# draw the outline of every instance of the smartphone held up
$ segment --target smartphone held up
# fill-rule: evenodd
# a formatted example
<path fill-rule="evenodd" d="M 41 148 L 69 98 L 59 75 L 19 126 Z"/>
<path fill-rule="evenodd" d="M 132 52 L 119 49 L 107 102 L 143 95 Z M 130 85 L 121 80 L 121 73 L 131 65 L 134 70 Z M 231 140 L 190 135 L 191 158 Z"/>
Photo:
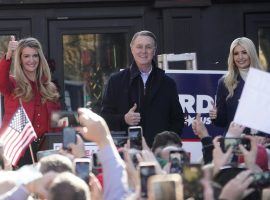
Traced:
<path fill-rule="evenodd" d="M 89 182 L 89 174 L 91 171 L 91 160 L 88 158 L 77 158 L 74 160 L 75 174 L 83 180 L 88 184 Z"/>
<path fill-rule="evenodd" d="M 133 149 L 142 150 L 142 141 L 143 131 L 141 126 L 132 126 L 128 128 L 128 136 L 130 143 L 130 148 Z"/>
<path fill-rule="evenodd" d="M 189 155 L 183 150 L 171 150 L 169 156 L 169 160 L 171 164 L 170 171 L 170 173 L 182 173 L 183 171 L 183 166 L 190 163 Z"/>
<path fill-rule="evenodd" d="M 223 137 L 219 139 L 220 145 L 221 148 L 223 152 L 225 152 L 231 147 L 232 147 L 233 153 L 237 155 L 243 154 L 242 153 L 239 147 L 240 144 L 244 146 L 244 148 L 248 150 L 248 152 L 251 148 L 251 146 L 250 139 L 243 137 L 227 137 L 223 138 Z"/>
<path fill-rule="evenodd" d="M 76 144 L 77 140 L 76 132 L 74 128 L 70 127 L 65 127 L 63 130 L 63 149 L 69 149 L 69 145 L 72 144 Z"/>
<path fill-rule="evenodd" d="M 139 165 L 140 184 L 140 193 L 142 198 L 146 198 L 148 195 L 147 188 L 148 178 L 156 174 L 156 170 L 155 163 L 149 162 L 140 162 Z"/>

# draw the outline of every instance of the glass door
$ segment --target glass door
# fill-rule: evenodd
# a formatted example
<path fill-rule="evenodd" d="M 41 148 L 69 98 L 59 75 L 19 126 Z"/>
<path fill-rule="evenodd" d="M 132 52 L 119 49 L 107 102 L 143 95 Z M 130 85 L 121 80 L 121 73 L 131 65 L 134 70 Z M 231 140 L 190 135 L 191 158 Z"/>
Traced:
<path fill-rule="evenodd" d="M 259 57 L 261 64 L 268 68 L 269 70 L 270 58 L 270 23 L 268 27 L 262 27 L 258 29 L 258 33 L 259 51 Z"/>
<path fill-rule="evenodd" d="M 66 34 L 62 35 L 63 49 L 64 83 L 65 87 L 65 102 L 68 109 L 73 110 L 80 106 L 85 105 L 90 106 L 94 111 L 99 111 L 104 83 L 113 72 L 119 71 L 121 67 L 127 66 L 126 33 L 103 33 L 101 34 Z"/>
<path fill-rule="evenodd" d="M 52 68 L 54 79 L 59 87 L 67 110 L 76 111 L 78 107 L 82 107 L 89 106 L 94 111 L 99 113 L 101 107 L 101 103 L 104 86 L 111 74 L 129 66 L 130 62 L 129 43 L 130 38 L 133 33 L 134 25 L 134 21 L 124 20 L 122 21 L 118 19 L 118 23 L 111 19 L 106 20 L 76 20 L 72 23 L 67 21 L 50 21 L 50 51 L 50 59 L 55 66 Z"/>
<path fill-rule="evenodd" d="M 245 21 L 246 35 L 251 39 L 252 39 L 256 46 L 259 54 L 259 58 L 262 64 L 262 65 L 266 66 L 269 71 L 270 57 L 270 14 L 266 13 L 258 13 L 252 14 L 254 13 L 250 13 L 245 16 Z"/>

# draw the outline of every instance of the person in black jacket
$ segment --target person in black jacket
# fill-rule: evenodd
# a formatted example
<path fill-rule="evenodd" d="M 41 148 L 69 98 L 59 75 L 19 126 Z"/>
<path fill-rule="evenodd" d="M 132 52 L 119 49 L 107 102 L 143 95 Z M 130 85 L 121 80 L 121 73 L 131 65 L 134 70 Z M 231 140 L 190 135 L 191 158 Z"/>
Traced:
<path fill-rule="evenodd" d="M 216 105 L 217 106 L 213 105 L 213 109 L 210 110 L 209 114 L 212 121 L 214 125 L 228 129 L 229 125 L 233 120 L 238 104 L 245 82 L 248 72 L 250 68 L 254 68 L 266 71 L 266 67 L 262 66 L 259 61 L 259 60 L 254 43 L 249 39 L 245 37 L 235 39 L 231 44 L 228 60 L 228 72 L 219 80 L 216 95 Z"/>
<path fill-rule="evenodd" d="M 156 38 L 154 34 L 148 31 L 142 31 L 135 33 L 130 44 L 131 50 L 134 60 L 130 67 L 123 70 L 111 76 L 108 82 L 103 95 L 101 114 L 105 119 L 108 124 L 111 131 L 126 131 L 129 126 L 142 126 L 143 130 L 143 134 L 149 146 L 151 146 L 154 138 L 157 133 L 164 131 L 173 131 L 180 134 L 184 124 L 184 118 L 182 109 L 180 105 L 175 82 L 165 74 L 164 70 L 159 69 L 156 65 L 153 59 L 157 46 Z"/>

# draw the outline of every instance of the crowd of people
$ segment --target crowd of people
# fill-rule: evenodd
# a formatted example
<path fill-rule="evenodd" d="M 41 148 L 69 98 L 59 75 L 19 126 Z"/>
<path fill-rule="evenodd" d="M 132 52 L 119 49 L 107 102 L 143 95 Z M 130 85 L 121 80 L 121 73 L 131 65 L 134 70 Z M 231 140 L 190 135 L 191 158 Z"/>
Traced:
<path fill-rule="evenodd" d="M 27 199 L 30 195 L 34 198 L 59 199 L 148 199 L 171 199 L 186 199 L 190 198 L 199 199 L 260 199 L 263 188 L 269 185 L 269 174 L 268 169 L 267 154 L 259 153 L 258 144 L 258 140 L 255 136 L 245 135 L 244 137 L 250 140 L 250 150 L 240 144 L 239 148 L 242 153 L 243 159 L 237 159 L 237 167 L 232 160 L 235 155 L 235 149 L 231 145 L 226 152 L 221 146 L 220 141 L 221 137 L 217 137 L 212 140 L 199 116 L 193 121 L 193 128 L 194 132 L 201 140 L 209 138 L 209 143 L 203 147 L 205 152 L 203 160 L 200 165 L 195 165 L 197 170 L 202 170 L 203 174 L 200 177 L 196 171 L 189 181 L 187 169 L 195 166 L 187 162 L 182 155 L 187 153 L 182 148 L 181 139 L 176 133 L 167 131 L 157 134 L 152 149 L 148 147 L 144 139 L 142 141 L 143 148 L 135 154 L 138 164 L 135 163 L 129 142 L 121 149 L 117 149 L 114 143 L 108 127 L 104 119 L 89 109 L 85 108 L 78 109 L 81 127 L 77 127 L 78 135 L 77 143 L 70 145 L 70 151 L 61 150 L 56 154 L 46 156 L 29 169 L 33 175 L 32 180 L 27 181 L 23 174 L 27 175 L 23 167 L 15 171 L 11 171 L 8 161 L 2 158 L 1 175 L 0 186 L 1 184 L 1 199 Z M 84 157 L 84 144 L 81 137 L 88 141 L 95 142 L 99 148 L 98 157 L 100 161 L 102 170 L 95 173 L 89 173 L 89 182 L 86 182 L 74 175 L 76 171 L 73 161 L 80 157 Z M 238 139 L 243 130 L 243 127 L 232 122 L 228 130 L 232 135 Z M 165 189 L 166 184 L 161 184 L 163 181 L 152 182 L 157 176 L 168 181 L 171 185 L 169 193 L 160 193 L 160 191 Z M 143 174 L 142 170 L 144 166 L 154 166 L 154 170 L 149 174 Z M 182 157 L 175 162 L 172 158 L 172 152 L 179 153 Z M 190 183 L 195 185 L 196 190 L 190 190 Z M 149 183 L 142 183 L 146 176 Z M 146 191 L 147 196 L 142 195 L 142 191 Z M 202 183 L 201 191 L 197 188 Z M 123 157 L 120 156 L 119 151 L 123 152 Z M 176 171 L 172 171 L 173 167 Z M 144 189 L 148 188 L 148 192 Z"/>
<path fill-rule="evenodd" d="M 190 154 L 182 147 L 181 136 L 181 131 L 184 125 L 184 116 L 178 98 L 176 84 L 161 69 L 157 68 L 153 59 L 157 46 L 156 38 L 154 34 L 148 31 L 140 31 L 135 34 L 131 41 L 130 46 L 134 61 L 130 67 L 111 76 L 106 87 L 102 104 L 102 110 L 100 115 L 95 113 L 88 108 L 78 108 L 78 115 L 79 126 L 73 127 L 76 132 L 76 142 L 69 144 L 67 148 L 61 149 L 53 154 L 45 156 L 34 162 L 30 152 L 24 152 L 17 166 L 12 166 L 9 160 L 4 155 L 5 144 L 0 144 L 0 199 L 56 199 L 61 200 L 82 199 L 139 199 L 162 200 L 203 199 L 207 200 L 270 199 L 269 189 L 270 183 L 269 160 L 270 156 L 269 141 L 267 134 L 256 134 L 259 132 L 232 122 L 249 69 L 252 67 L 266 71 L 259 63 L 255 46 L 251 40 L 244 37 L 235 39 L 231 45 L 228 60 L 228 72 L 218 81 L 217 99 L 209 113 L 213 123 L 218 126 L 226 127 L 226 131 L 223 135 L 212 138 L 198 113 L 192 124 L 193 133 L 198 136 L 202 144 L 202 159 L 195 164 L 190 162 Z M 39 144 L 44 134 L 50 130 L 49 122 L 52 111 L 60 109 L 59 94 L 55 86 L 51 81 L 50 72 L 40 44 L 35 38 L 28 38 L 17 41 L 12 36 L 6 54 L 0 63 L 0 92 L 4 95 L 5 103 L 5 112 L 1 132 L 5 131 L 13 114 L 19 106 L 23 106 L 38 136 L 33 142 L 35 155 L 39 149 Z M 136 138 L 142 147 L 134 149 L 132 144 L 134 139 L 128 139 L 124 146 L 116 146 L 111 131 L 125 131 L 131 126 L 141 126 L 144 133 Z M 97 155 L 100 165 L 96 165 L 97 161 L 92 158 L 86 158 L 84 141 L 95 142 L 99 148 Z M 10 69 L 12 54 L 14 54 L 14 76 L 10 74 Z M 87 169 L 76 164 L 78 160 L 82 162 L 88 160 Z M 82 177 L 80 172 L 84 173 Z"/>

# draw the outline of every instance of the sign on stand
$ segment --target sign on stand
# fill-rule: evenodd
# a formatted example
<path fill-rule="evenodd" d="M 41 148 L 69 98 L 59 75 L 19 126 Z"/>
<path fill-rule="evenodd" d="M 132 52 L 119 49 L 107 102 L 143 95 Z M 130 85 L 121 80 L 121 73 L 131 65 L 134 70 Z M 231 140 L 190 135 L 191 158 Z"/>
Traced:
<path fill-rule="evenodd" d="M 201 113 L 201 118 L 208 131 L 210 135 L 214 137 L 218 135 L 223 135 L 224 130 L 213 125 L 209 116 L 209 111 L 212 107 L 211 102 L 215 102 L 215 98 L 218 80 L 224 75 L 225 71 L 205 70 L 166 70 L 166 74 L 175 80 L 179 96 L 179 100 L 185 115 L 185 125 L 181 137 L 183 141 L 183 148 L 191 153 L 191 162 L 199 162 L 202 158 L 202 146 L 200 141 L 198 137 L 193 133 L 192 128 L 192 123 L 195 118 L 197 113 Z"/>

